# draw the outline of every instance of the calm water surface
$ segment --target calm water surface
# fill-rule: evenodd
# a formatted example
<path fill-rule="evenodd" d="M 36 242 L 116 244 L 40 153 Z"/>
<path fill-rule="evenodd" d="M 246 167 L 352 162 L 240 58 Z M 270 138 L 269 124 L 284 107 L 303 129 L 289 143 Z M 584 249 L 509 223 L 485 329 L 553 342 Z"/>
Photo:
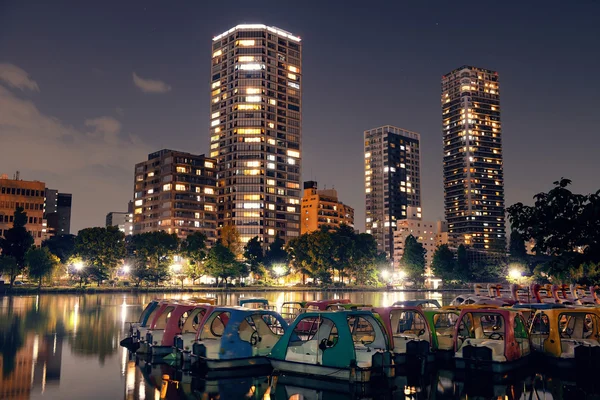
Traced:
<path fill-rule="evenodd" d="M 438 370 L 414 376 L 397 376 L 375 395 L 365 395 L 357 391 L 347 393 L 348 385 L 310 381 L 278 380 L 276 385 L 270 385 L 269 377 L 206 379 L 179 372 L 166 365 L 150 365 L 131 356 L 118 342 L 126 336 L 126 322 L 136 320 L 144 305 L 154 297 L 186 298 L 191 295 L 121 294 L 99 294 L 95 295 L 48 295 L 0 297 L 0 399 L 159 399 L 163 375 L 167 374 L 179 384 L 169 384 L 166 399 L 360 399 L 365 398 L 390 399 L 600 399 L 594 382 L 578 382 L 532 373 L 506 377 L 500 380 L 476 377 L 457 377 L 452 370 Z M 268 292 L 264 293 L 246 293 L 214 294 L 220 304 L 237 304 L 239 297 L 262 296 L 279 305 L 285 301 L 331 298 L 349 298 L 354 302 L 386 306 L 398 300 L 418 298 L 424 294 L 371 292 L 361 293 L 302 293 Z M 452 294 L 430 293 L 425 295 L 446 304 L 453 298 Z"/>

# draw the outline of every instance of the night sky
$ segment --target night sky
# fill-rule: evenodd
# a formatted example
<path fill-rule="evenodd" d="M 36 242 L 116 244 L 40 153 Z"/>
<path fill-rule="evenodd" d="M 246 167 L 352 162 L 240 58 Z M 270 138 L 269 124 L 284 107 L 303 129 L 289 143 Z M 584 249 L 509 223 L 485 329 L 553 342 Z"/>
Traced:
<path fill-rule="evenodd" d="M 240 23 L 260 23 L 276 26 L 300 36 L 303 41 L 303 180 L 316 179 L 321 187 L 336 187 L 342 201 L 356 208 L 356 228 L 364 230 L 364 203 L 363 130 L 389 124 L 421 133 L 422 149 L 422 200 L 425 219 L 443 218 L 442 153 L 440 97 L 440 77 L 464 63 L 499 71 L 503 130 L 506 203 L 529 202 L 535 193 L 551 188 L 551 183 L 563 176 L 574 179 L 574 190 L 588 193 L 600 189 L 600 22 L 600 1 L 388 1 L 211 1 L 0 1 L 0 172 L 12 175 L 19 169 L 24 180 L 44 180 L 48 186 L 74 195 L 72 232 L 91 226 L 103 226 L 106 212 L 126 210 L 127 201 L 132 197 L 134 164 L 144 160 L 148 153 L 164 147 L 198 153 L 209 153 L 209 72 L 212 37 Z"/>

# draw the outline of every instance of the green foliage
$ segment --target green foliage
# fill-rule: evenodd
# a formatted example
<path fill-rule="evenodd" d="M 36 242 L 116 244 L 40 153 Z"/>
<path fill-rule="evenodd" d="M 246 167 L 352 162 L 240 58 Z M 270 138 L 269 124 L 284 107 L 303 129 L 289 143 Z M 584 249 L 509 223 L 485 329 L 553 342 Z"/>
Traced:
<path fill-rule="evenodd" d="M 118 227 L 99 227 L 83 229 L 78 234 L 75 240 L 75 253 L 83 260 L 87 274 L 100 285 L 103 280 L 114 277 L 126 254 L 125 239 L 125 234 L 118 229 Z"/>
<path fill-rule="evenodd" d="M 189 264 L 184 267 L 182 274 L 192 280 L 192 283 L 206 274 L 205 268 L 203 263 L 206 256 L 206 235 L 200 232 L 195 232 L 185 237 L 187 238 L 181 242 L 181 253 L 189 260 Z"/>
<path fill-rule="evenodd" d="M 457 278 L 461 280 L 467 280 L 469 276 L 470 268 L 466 247 L 462 244 L 457 247 L 456 261 L 456 265 L 455 270 Z"/>
<path fill-rule="evenodd" d="M 511 260 L 516 262 L 520 261 L 523 262 L 527 260 L 527 253 L 525 243 L 521 234 L 517 230 L 512 230 L 510 236 L 509 253 Z"/>
<path fill-rule="evenodd" d="M 435 276 L 447 282 L 460 280 L 460 276 L 457 274 L 456 267 L 456 261 L 454 257 L 454 253 L 450 250 L 447 244 L 442 244 L 435 249 L 432 260 L 432 270 Z"/>
<path fill-rule="evenodd" d="M 258 236 L 256 236 L 249 240 L 244 248 L 244 257 L 246 261 L 249 265 L 250 272 L 253 274 L 255 279 L 261 279 L 265 276 L 266 270 L 263 265 L 264 259 L 264 255 L 262 245 Z"/>
<path fill-rule="evenodd" d="M 421 243 L 420 244 L 413 235 L 408 235 L 405 241 L 404 251 L 400 261 L 400 265 L 405 271 L 408 277 L 417 281 L 418 282 L 423 282 L 425 269 L 425 257 L 426 251 Z"/>
<path fill-rule="evenodd" d="M 535 201 L 533 206 L 527 206 L 518 202 L 507 209 L 513 230 L 517 231 L 526 242 L 532 238 L 535 242 L 534 252 L 539 255 L 546 255 L 550 256 L 547 260 L 543 260 L 536 268 L 536 273 L 541 276 L 557 282 L 564 281 L 583 280 L 587 278 L 582 275 L 583 265 L 596 265 L 600 260 L 600 191 L 588 195 L 574 194 L 567 188 L 572 182 L 568 179 L 562 178 L 554 183 L 554 188 L 546 193 L 540 193 L 534 196 Z"/>
<path fill-rule="evenodd" d="M 169 267 L 172 263 L 173 257 L 179 250 L 179 240 L 176 234 L 169 234 L 164 231 L 156 231 L 133 235 L 130 242 L 133 247 L 133 251 L 135 258 L 134 267 L 132 273 L 135 282 L 140 279 L 158 286 L 159 283 L 166 280 L 170 277 L 170 272 Z"/>
<path fill-rule="evenodd" d="M 242 266 L 243 264 L 237 261 L 234 253 L 220 242 L 219 242 L 214 246 L 212 247 L 207 256 L 205 264 L 208 274 L 214 277 L 223 279 L 226 285 L 229 278 L 240 276 Z"/>
<path fill-rule="evenodd" d="M 42 246 L 47 248 L 51 253 L 59 258 L 61 263 L 65 264 L 75 253 L 75 241 L 76 235 L 55 235 L 48 239 L 43 241 Z"/>
<path fill-rule="evenodd" d="M 34 243 L 34 239 L 25 227 L 27 223 L 27 215 L 22 207 L 17 207 L 13 215 L 13 227 L 4 232 L 4 238 L 0 238 L 0 249 L 3 257 L 12 257 L 15 262 L 8 262 L 5 266 L 4 273 L 10 276 L 10 287 L 12 287 L 17 276 L 24 272 L 25 266 L 25 255 Z"/>
<path fill-rule="evenodd" d="M 276 235 L 273 242 L 270 244 L 268 249 L 265 254 L 264 259 L 264 264 L 268 269 L 273 270 L 273 267 L 277 265 L 283 265 L 287 267 L 288 261 L 288 254 L 284 248 L 285 243 L 283 239 Z"/>
<path fill-rule="evenodd" d="M 26 253 L 25 258 L 29 278 L 38 280 L 38 288 L 41 287 L 43 279 L 50 276 L 55 268 L 59 265 L 60 259 L 51 253 L 48 248 L 44 247 L 40 248 L 32 248 Z"/>

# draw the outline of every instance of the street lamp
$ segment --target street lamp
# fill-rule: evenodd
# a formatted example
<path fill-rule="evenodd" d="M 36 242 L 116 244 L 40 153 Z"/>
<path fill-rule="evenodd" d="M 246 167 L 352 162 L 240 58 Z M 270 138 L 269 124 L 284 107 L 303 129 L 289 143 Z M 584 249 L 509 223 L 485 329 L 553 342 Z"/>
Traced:
<path fill-rule="evenodd" d="M 520 283 L 520 279 L 522 278 L 522 274 L 521 270 L 515 267 L 514 267 L 509 270 L 509 277 L 514 280 L 518 283 Z"/>
<path fill-rule="evenodd" d="M 382 272 L 381 270 L 381 275 L 383 279 L 387 281 L 390 275 L 390 272 L 387 270 L 383 270 Z"/>
<path fill-rule="evenodd" d="M 131 267 L 128 265 L 124 265 L 122 269 L 124 274 L 129 274 L 131 270 Z"/>
<path fill-rule="evenodd" d="M 83 262 L 80 261 L 75 263 L 74 262 L 73 267 L 74 267 L 76 271 L 81 271 L 84 267 L 84 266 Z"/>

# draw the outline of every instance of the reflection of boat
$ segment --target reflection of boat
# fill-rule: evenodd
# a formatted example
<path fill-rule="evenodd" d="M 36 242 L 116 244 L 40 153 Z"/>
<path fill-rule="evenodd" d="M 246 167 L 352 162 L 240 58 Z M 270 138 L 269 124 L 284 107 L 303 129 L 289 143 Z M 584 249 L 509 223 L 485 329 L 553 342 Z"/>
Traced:
<path fill-rule="evenodd" d="M 210 370 L 218 370 L 262 366 L 270 366 L 269 361 L 266 357 L 271 351 L 289 325 L 277 312 L 261 309 L 250 309 L 242 307 L 217 307 L 205 316 L 198 331 L 197 341 L 192 345 L 192 361 L 196 359 Z"/>
<path fill-rule="evenodd" d="M 392 306 L 411 307 L 417 307 L 427 309 L 437 309 L 442 308 L 440 304 L 437 300 L 433 299 L 421 299 L 417 300 L 408 300 L 396 301 Z"/>
<path fill-rule="evenodd" d="M 377 399 L 376 395 L 385 393 L 388 389 L 387 380 L 377 380 L 373 382 L 359 383 L 351 383 L 340 380 L 324 380 L 313 377 L 289 374 L 282 374 L 272 378 L 274 382 L 271 386 L 269 398 L 273 400 L 337 400 L 364 399 L 366 395 Z"/>
<path fill-rule="evenodd" d="M 432 333 L 430 327 L 424 314 L 420 307 L 384 307 L 374 308 L 373 311 L 381 317 L 383 324 L 390 339 L 392 349 L 394 356 L 394 364 L 399 365 L 409 362 L 429 362 L 434 361 Z"/>
<path fill-rule="evenodd" d="M 505 309 L 467 309 L 462 309 L 455 331 L 454 345 L 455 353 L 455 366 L 460 369 L 474 369 L 492 372 L 502 372 L 511 370 L 525 364 L 530 353 L 530 345 L 525 320 L 519 312 Z"/>
<path fill-rule="evenodd" d="M 530 334 L 532 347 L 535 352 L 544 356 L 544 360 L 566 367 L 579 367 L 583 368 L 590 367 L 594 370 L 600 357 L 600 311 L 595 308 L 585 308 L 548 309 L 537 310 L 530 328 Z"/>
<path fill-rule="evenodd" d="M 269 380 L 268 376 L 260 376 L 256 377 L 234 377 L 236 378 L 227 377 L 216 379 L 204 379 L 197 377 L 192 377 L 191 391 L 184 391 L 185 397 L 189 399 L 260 399 L 267 399 L 263 396 L 269 391 Z"/>
<path fill-rule="evenodd" d="M 380 321 L 370 311 L 358 311 L 314 312 L 308 311 L 298 317 L 275 346 L 270 355 L 271 363 L 276 370 L 286 373 L 309 375 L 360 382 L 367 382 L 375 375 L 385 376 L 393 373 L 389 340 Z"/>

